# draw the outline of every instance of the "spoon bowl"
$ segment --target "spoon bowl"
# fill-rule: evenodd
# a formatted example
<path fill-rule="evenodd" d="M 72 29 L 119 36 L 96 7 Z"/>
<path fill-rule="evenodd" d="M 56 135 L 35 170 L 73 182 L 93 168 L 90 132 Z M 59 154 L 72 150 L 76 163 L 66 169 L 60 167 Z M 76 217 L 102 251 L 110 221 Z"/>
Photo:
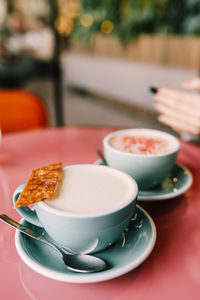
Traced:
<path fill-rule="evenodd" d="M 15 228 L 25 234 L 29 236 L 46 244 L 51 247 L 56 251 L 59 253 L 62 258 L 63 261 L 67 268 L 75 272 L 84 273 L 98 272 L 104 270 L 106 267 L 106 262 L 101 259 L 97 257 L 91 255 L 85 254 L 80 254 L 66 253 L 61 249 L 41 236 L 40 236 L 33 231 L 18 223 L 6 215 L 1 213 L 0 218 L 0 219 L 9 225 Z"/>

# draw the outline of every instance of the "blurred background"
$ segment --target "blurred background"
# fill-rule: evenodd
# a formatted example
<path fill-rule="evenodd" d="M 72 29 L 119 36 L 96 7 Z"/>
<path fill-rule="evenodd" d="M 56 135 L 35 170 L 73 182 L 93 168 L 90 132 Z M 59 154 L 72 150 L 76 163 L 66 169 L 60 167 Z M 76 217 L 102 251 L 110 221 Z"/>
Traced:
<path fill-rule="evenodd" d="M 0 101 L 1 127 L 3 133 L 24 129 L 31 120 L 35 111 L 40 117 L 35 126 L 89 125 L 123 127 L 130 127 L 141 126 L 162 129 L 169 132 L 174 132 L 170 128 L 158 122 L 153 99 L 149 91 L 150 86 L 160 87 L 165 86 L 172 88 L 181 89 L 181 82 L 198 76 L 200 67 L 200 0 L 184 0 L 180 1 L 166 0 L 94 0 L 0 0 Z M 18 118 L 22 124 L 7 124 Z M 24 120 L 22 114 L 28 104 L 26 117 Z M 37 102 L 38 107 L 32 106 Z"/>

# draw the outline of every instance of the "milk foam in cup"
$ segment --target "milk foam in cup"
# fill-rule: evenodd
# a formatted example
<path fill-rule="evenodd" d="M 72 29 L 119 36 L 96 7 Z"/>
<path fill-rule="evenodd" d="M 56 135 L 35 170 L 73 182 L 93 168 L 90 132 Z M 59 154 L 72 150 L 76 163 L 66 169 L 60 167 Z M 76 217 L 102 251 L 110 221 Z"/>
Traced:
<path fill-rule="evenodd" d="M 59 245 L 75 253 L 88 253 L 97 252 L 106 248 L 117 240 L 121 235 L 133 216 L 135 211 L 138 188 L 134 179 L 125 173 L 109 167 L 96 165 L 86 165 L 74 165 L 63 168 L 64 176 L 59 195 L 56 199 L 42 201 L 34 204 L 35 211 L 22 207 L 17 209 L 20 215 L 28 221 L 36 225 L 42 226 L 54 241 Z M 13 196 L 14 204 L 23 189 L 24 185 L 17 188 Z"/>
<path fill-rule="evenodd" d="M 144 190 L 153 188 L 164 180 L 171 170 L 173 168 L 180 145 L 178 139 L 170 134 L 157 130 L 141 128 L 137 128 L 133 129 L 127 129 L 116 131 L 107 135 L 104 139 L 103 142 L 105 158 L 109 166 L 125 172 L 134 178 L 138 185 L 139 189 Z"/>
<path fill-rule="evenodd" d="M 67 212 L 75 213 L 90 214 L 105 213 L 115 209 L 119 209 L 132 195 L 132 185 L 127 177 L 108 168 L 93 168 L 89 167 L 80 167 L 65 169 L 63 170 L 64 176 L 59 194 L 57 198 L 53 200 L 45 200 L 45 203 L 51 207 Z"/>

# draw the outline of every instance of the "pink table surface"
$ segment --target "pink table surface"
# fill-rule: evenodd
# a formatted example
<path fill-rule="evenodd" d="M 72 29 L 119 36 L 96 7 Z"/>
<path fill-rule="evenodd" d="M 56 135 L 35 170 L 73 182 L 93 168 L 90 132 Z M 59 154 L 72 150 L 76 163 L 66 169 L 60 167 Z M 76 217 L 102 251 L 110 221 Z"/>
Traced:
<path fill-rule="evenodd" d="M 156 202 L 140 203 L 150 213 L 156 225 L 157 231 L 157 239 L 155 247 L 149 257 L 136 269 L 118 278 L 99 283 L 77 284 L 59 282 L 42 276 L 32 270 L 22 262 L 17 253 L 14 243 L 14 230 L 0 221 L 0 299 L 4 300 L 11 299 L 24 300 L 28 299 L 47 300 L 56 299 L 60 300 L 65 299 L 88 299 L 117 299 L 141 299 L 147 300 L 174 299 L 179 300 L 200 299 L 200 187 L 199 183 L 200 171 L 200 152 L 198 146 L 182 142 L 180 152 L 177 160 L 191 170 L 193 177 L 193 186 L 183 195 L 170 200 Z M 31 169 L 57 161 L 63 161 L 63 165 L 82 163 L 92 163 L 98 159 L 96 149 L 102 149 L 102 138 L 113 129 L 107 128 L 68 127 L 70 128 L 54 128 L 4 135 L 0 148 L 0 210 L 19 221 L 20 217 L 12 207 L 12 194 L 16 187 L 26 181 Z"/>

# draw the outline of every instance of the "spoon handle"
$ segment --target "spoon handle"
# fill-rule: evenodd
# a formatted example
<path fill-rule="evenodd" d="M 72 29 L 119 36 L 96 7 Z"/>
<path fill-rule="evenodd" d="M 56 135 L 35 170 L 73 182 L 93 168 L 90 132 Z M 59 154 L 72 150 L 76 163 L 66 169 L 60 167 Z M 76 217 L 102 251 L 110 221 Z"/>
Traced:
<path fill-rule="evenodd" d="M 28 235 L 36 239 L 42 238 L 41 237 L 31 230 L 23 226 L 17 222 L 6 215 L 5 214 L 1 214 L 0 217 L 1 220 L 13 227 L 19 230 L 27 235 Z"/>
<path fill-rule="evenodd" d="M 105 165 L 108 165 L 107 162 L 104 157 L 101 151 L 99 150 L 97 150 L 97 153 L 102 161 Z"/>
<path fill-rule="evenodd" d="M 25 227 L 20 224 L 6 215 L 5 214 L 1 214 L 0 217 L 0 219 L 9 225 L 19 230 L 23 233 L 27 235 L 44 243 L 50 246 L 56 250 L 61 256 L 62 254 L 62 250 L 57 248 L 55 245 L 49 242 L 45 239 L 28 228 Z"/>

